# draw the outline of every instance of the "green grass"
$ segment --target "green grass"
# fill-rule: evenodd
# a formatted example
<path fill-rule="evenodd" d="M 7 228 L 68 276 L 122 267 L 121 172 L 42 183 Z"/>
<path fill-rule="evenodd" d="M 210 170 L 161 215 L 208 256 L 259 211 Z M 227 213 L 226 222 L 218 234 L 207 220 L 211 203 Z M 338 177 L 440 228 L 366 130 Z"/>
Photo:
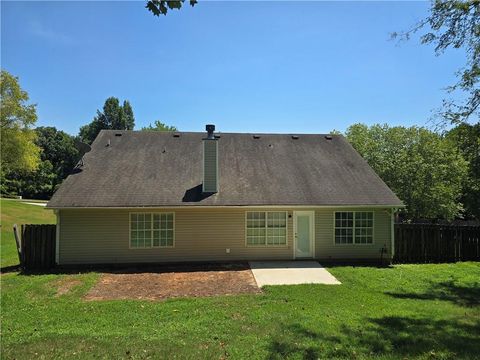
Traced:
<path fill-rule="evenodd" d="M 13 225 L 16 224 L 18 225 L 27 223 L 32 224 L 48 224 L 55 223 L 56 220 L 52 210 L 47 210 L 40 206 L 26 204 L 22 201 L 34 202 L 38 201 L 26 200 L 0 199 L 1 213 L 1 233 L 0 246 L 1 256 L 0 260 L 2 268 L 19 264 L 13 232 Z"/>
<path fill-rule="evenodd" d="M 343 284 L 339 286 L 311 285 L 267 287 L 262 295 L 227 296 L 208 298 L 173 299 L 161 302 L 141 301 L 84 301 L 83 296 L 98 279 L 98 273 L 31 275 L 11 273 L 1 275 L 2 312 L 1 359 L 145 359 L 168 358 L 207 359 L 229 358 L 234 359 L 301 359 L 305 358 L 392 359 L 478 359 L 480 352 L 480 263 L 425 265 L 403 265 L 390 268 L 332 266 L 330 270 Z M 63 281 L 75 281 L 76 285 L 68 294 L 56 296 L 58 284 Z"/>
<path fill-rule="evenodd" d="M 51 358 L 71 359 L 106 358 L 144 359 L 151 358 L 251 358 L 270 359 L 293 358 L 409 358 L 437 359 L 478 358 L 480 351 L 480 266 L 477 262 L 439 265 L 405 265 L 387 269 L 363 267 L 331 267 L 332 273 L 344 283 L 339 286 L 309 285 L 268 287 L 263 295 L 228 296 L 198 299 L 177 299 L 161 302 L 139 301 L 117 301 L 87 302 L 81 298 L 99 277 L 96 273 L 69 275 L 21 275 L 14 273 L 2 275 L 2 359 Z M 66 279 L 79 280 L 79 284 L 68 294 L 56 297 L 56 283 Z"/>

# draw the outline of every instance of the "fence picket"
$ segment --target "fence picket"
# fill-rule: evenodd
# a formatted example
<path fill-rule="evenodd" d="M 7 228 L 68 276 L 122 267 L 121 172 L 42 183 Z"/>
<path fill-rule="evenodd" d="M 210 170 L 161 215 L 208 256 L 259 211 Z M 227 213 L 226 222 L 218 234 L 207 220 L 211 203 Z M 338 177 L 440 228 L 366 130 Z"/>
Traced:
<path fill-rule="evenodd" d="M 395 224 L 395 251 L 394 262 L 400 263 L 411 262 L 423 263 L 430 262 L 480 261 L 480 226 L 445 225 L 429 224 Z"/>
<path fill-rule="evenodd" d="M 56 225 L 41 225 L 23 224 L 21 227 L 21 247 L 23 262 L 22 266 L 27 270 L 46 270 L 52 268 L 55 264 L 56 229 Z"/>

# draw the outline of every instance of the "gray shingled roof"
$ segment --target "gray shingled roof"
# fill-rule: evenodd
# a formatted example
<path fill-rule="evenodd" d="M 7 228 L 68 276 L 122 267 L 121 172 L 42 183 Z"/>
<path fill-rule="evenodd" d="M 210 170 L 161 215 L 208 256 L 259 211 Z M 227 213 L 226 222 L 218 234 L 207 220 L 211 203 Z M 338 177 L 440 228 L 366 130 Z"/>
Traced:
<path fill-rule="evenodd" d="M 286 134 L 261 134 L 259 139 L 254 139 L 253 134 L 219 133 L 219 190 L 217 194 L 205 195 L 201 193 L 202 175 L 202 140 L 206 133 L 181 132 L 179 137 L 174 137 L 173 133 L 157 132 L 114 131 L 101 131 L 92 146 L 92 150 L 84 156 L 84 165 L 75 170 L 63 183 L 47 205 L 51 208 L 78 207 L 132 207 L 270 205 L 373 205 L 402 206 L 401 202 L 363 159 L 342 136 L 334 135 L 330 141 L 323 135 L 300 135 L 295 139 Z"/>

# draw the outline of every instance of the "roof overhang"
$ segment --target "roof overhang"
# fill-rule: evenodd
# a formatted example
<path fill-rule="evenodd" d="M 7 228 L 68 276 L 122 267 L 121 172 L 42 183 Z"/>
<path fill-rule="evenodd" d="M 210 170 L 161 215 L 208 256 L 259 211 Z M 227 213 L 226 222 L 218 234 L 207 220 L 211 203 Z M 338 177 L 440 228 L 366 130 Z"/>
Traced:
<path fill-rule="evenodd" d="M 45 209 L 56 210 L 64 210 L 71 209 L 69 210 L 77 209 L 75 210 L 86 209 L 126 209 L 124 210 L 133 209 L 137 210 L 140 209 L 156 209 L 160 208 L 179 209 L 183 209 L 194 208 L 198 209 L 239 208 L 286 208 L 299 209 L 297 208 L 305 209 L 328 208 L 340 208 L 344 209 L 355 208 L 386 208 L 393 209 L 404 208 L 406 205 L 390 205 L 368 204 L 342 205 L 287 205 L 224 205 L 220 206 L 204 205 L 185 205 L 181 206 L 171 205 L 143 206 L 131 206 L 109 207 L 52 207 L 46 206 Z"/>

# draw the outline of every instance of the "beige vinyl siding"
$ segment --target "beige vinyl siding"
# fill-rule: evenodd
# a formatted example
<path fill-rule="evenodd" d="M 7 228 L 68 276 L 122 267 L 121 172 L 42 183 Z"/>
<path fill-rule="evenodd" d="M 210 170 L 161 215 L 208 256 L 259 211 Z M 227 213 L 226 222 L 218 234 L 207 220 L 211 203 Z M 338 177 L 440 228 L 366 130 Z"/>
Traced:
<path fill-rule="evenodd" d="M 295 210 L 315 210 L 315 254 L 317 259 L 380 259 L 380 247 L 386 245 L 390 250 L 390 209 L 374 209 L 374 243 L 370 245 L 334 245 L 334 212 L 339 208 L 306 208 L 302 209 L 282 208 L 246 208 L 233 208 L 203 209 L 199 208 L 153 209 L 145 209 L 145 212 L 175 212 L 175 244 L 173 248 L 129 248 L 129 212 L 139 212 L 141 209 L 64 209 L 59 212 L 61 224 L 59 234 L 59 264 L 118 263 L 208 261 L 249 260 L 292 260 L 294 255 L 293 230 L 293 214 Z M 287 245 L 269 246 L 246 246 L 246 211 L 287 211 Z M 367 207 L 353 210 L 368 211 Z M 226 253 L 226 248 L 230 249 L 230 253 Z"/>
<path fill-rule="evenodd" d="M 245 235 L 245 209 L 193 209 L 175 209 L 175 247 L 169 248 L 129 249 L 129 210 L 91 210 L 87 209 L 71 210 L 61 210 L 60 247 L 60 264 L 90 263 L 167 262 L 194 261 L 210 261 L 264 259 L 291 259 L 293 250 L 292 245 L 292 218 L 288 219 L 288 236 L 287 245 L 262 247 L 247 247 Z M 160 211 L 173 211 L 162 209 L 150 209 L 145 212 Z M 226 248 L 230 248 L 230 254 L 226 253 Z"/>

